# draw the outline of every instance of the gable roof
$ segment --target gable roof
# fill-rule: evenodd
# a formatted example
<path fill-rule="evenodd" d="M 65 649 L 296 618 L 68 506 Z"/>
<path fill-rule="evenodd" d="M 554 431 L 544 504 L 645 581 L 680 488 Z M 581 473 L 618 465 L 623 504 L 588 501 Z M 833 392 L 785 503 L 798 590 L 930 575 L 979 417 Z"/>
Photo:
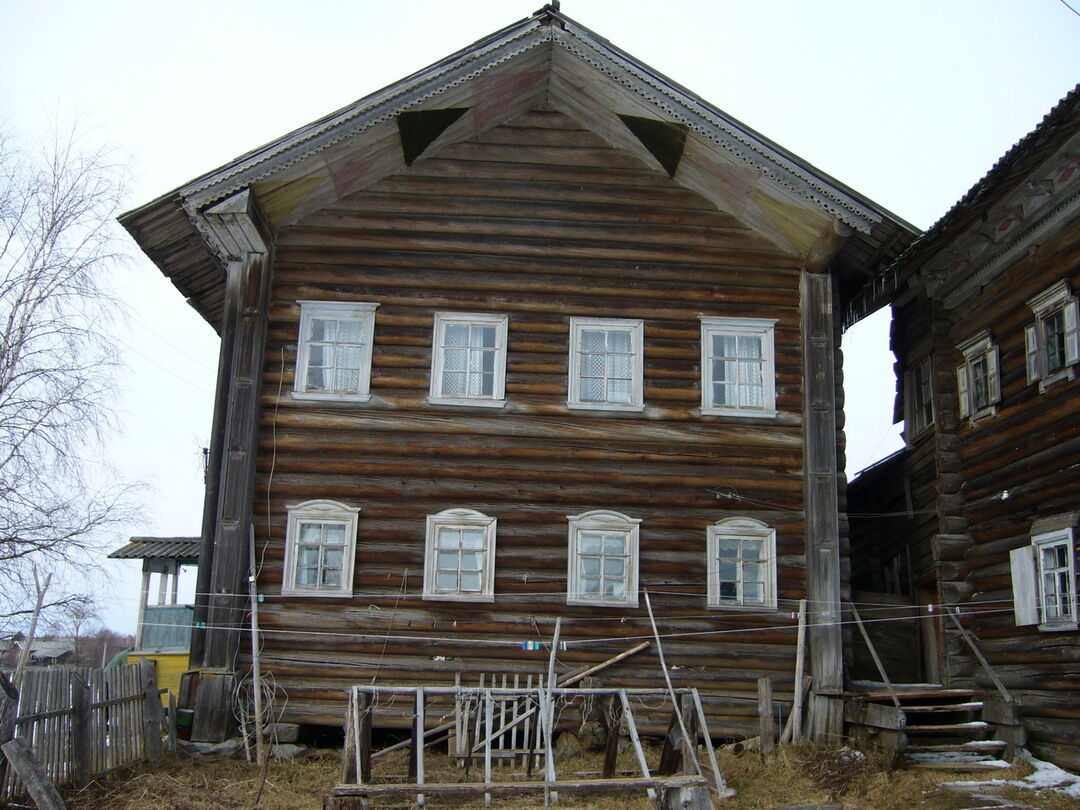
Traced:
<path fill-rule="evenodd" d="M 834 264 L 847 287 L 854 289 L 906 246 L 917 231 L 907 223 L 618 48 L 549 5 L 539 11 L 375 93 L 258 148 L 121 217 L 120 222 L 205 319 L 220 330 L 224 292 L 222 263 L 199 221 L 200 212 L 243 189 L 251 188 L 270 229 L 283 227 L 408 165 L 415 156 L 467 139 L 529 109 L 545 107 L 559 110 L 715 203 L 792 254 L 808 259 L 825 242 L 846 238 Z M 413 152 L 402 144 L 412 135 Z M 429 113 L 411 120 L 411 113 Z"/>
<path fill-rule="evenodd" d="M 875 308 L 917 287 L 949 296 L 950 302 L 972 293 L 977 286 L 984 285 L 1009 265 L 1036 236 L 1059 224 L 1070 211 L 1080 210 L 1080 87 L 1078 83 L 1042 119 L 1035 128 L 1016 143 L 946 213 L 923 234 L 911 243 L 853 302 L 853 306 L 864 305 Z"/>
<path fill-rule="evenodd" d="M 197 537 L 131 537 L 128 543 L 108 554 L 108 558 L 119 559 L 171 559 L 186 560 L 193 562 L 198 562 L 201 539 Z"/>

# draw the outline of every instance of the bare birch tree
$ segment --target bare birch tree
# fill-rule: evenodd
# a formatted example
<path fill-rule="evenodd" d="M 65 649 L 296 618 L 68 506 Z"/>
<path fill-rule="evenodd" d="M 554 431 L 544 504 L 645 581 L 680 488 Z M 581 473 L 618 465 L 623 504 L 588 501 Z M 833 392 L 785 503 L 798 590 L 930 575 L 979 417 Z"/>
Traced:
<path fill-rule="evenodd" d="M 111 268 L 117 259 L 109 237 L 119 202 L 121 172 L 104 151 L 82 152 L 73 128 L 36 152 L 20 150 L 13 139 L 0 137 L 0 594 L 0 621 L 25 614 L 31 564 L 48 571 L 64 563 L 89 564 L 89 553 L 126 515 L 127 490 L 90 469 L 100 459 L 102 431 L 109 425 L 116 358 L 108 327 L 116 306 L 107 286 Z"/>

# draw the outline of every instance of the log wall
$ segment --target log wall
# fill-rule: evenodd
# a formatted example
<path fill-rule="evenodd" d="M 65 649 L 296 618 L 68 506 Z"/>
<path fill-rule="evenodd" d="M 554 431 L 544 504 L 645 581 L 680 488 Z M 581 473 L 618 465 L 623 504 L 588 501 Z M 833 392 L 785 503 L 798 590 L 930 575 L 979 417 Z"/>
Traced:
<path fill-rule="evenodd" d="M 455 673 L 538 673 L 546 670 L 547 652 L 520 649 L 523 641 L 550 640 L 556 616 L 563 618 L 560 672 L 603 660 L 651 634 L 645 609 L 566 606 L 567 516 L 607 508 L 641 519 L 640 582 L 652 595 L 675 684 L 702 688 L 718 735 L 746 735 L 756 727 L 756 679 L 770 674 L 781 700 L 792 692 L 795 640 L 792 606 L 805 595 L 802 367 L 799 263 L 695 194 L 555 112 L 534 111 L 464 143 L 451 145 L 277 234 L 265 362 L 255 506 L 264 664 L 287 694 L 286 720 L 338 725 L 344 712 L 344 687 L 354 683 L 452 683 Z M 370 404 L 295 401 L 292 390 L 300 299 L 377 302 Z M 700 315 L 774 318 L 778 417 L 762 420 L 700 415 Z M 433 314 L 441 310 L 509 315 L 505 408 L 501 410 L 428 405 Z M 566 409 L 569 317 L 644 318 L 644 413 L 586 412 Z M 280 597 L 287 504 L 327 497 L 361 508 L 352 599 Z M 494 604 L 422 601 L 425 516 L 453 507 L 468 507 L 498 518 Z M 731 515 L 754 517 L 777 529 L 779 611 L 706 610 L 706 526 Z M 645 651 L 606 672 L 603 681 L 620 686 L 657 686 L 661 675 L 654 652 Z M 717 500 L 716 489 L 734 493 L 743 500 Z"/>
<path fill-rule="evenodd" d="M 1064 380 L 1049 385 L 1043 393 L 1026 381 L 1024 328 L 1033 318 L 1025 301 L 1065 277 L 1074 293 L 1080 292 L 1080 219 L 1076 219 L 954 313 L 951 336 L 959 343 L 982 329 L 990 329 L 1000 351 L 1002 397 L 997 415 L 972 424 L 966 421 L 957 432 L 957 452 L 964 481 L 964 515 L 969 522 L 973 545 L 963 556 L 973 607 L 981 613 L 971 624 L 981 649 L 1006 686 L 1019 700 L 1033 753 L 1070 767 L 1080 767 L 1080 641 L 1077 632 L 1040 632 L 1036 626 L 1017 627 L 1013 618 L 1009 550 L 1030 544 L 1033 520 L 1080 509 L 1080 380 Z M 973 667 L 976 683 L 990 686 L 980 670 Z"/>

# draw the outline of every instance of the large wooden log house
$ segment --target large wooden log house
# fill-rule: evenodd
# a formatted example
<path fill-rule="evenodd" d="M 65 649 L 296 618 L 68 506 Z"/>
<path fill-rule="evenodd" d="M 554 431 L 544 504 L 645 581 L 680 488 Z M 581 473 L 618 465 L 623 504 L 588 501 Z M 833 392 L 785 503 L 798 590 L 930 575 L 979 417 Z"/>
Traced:
<path fill-rule="evenodd" d="M 346 687 L 357 682 L 474 683 L 479 673 L 541 673 L 556 617 L 563 620 L 560 670 L 605 660 L 652 634 L 641 591 L 649 591 L 675 683 L 702 689 L 716 736 L 748 734 L 756 725 L 756 679 L 770 674 L 779 698 L 793 693 L 798 601 L 809 601 L 810 727 L 822 739 L 842 733 L 841 598 L 846 587 L 840 322 L 846 301 L 913 239 L 914 228 L 548 6 L 415 74 L 240 158 L 122 217 L 128 232 L 222 337 L 192 658 L 211 673 L 246 669 L 245 619 L 249 534 L 253 530 L 264 644 L 260 660 L 287 698 L 286 721 L 340 725 Z M 603 672 L 604 683 L 653 686 L 663 683 L 655 655 L 648 651 Z"/>
<path fill-rule="evenodd" d="M 1080 768 L 1080 693 L 1076 552 L 1080 521 L 1080 357 L 1077 301 L 1080 294 L 1080 85 L 1017 144 L 853 305 L 872 307 L 890 299 L 894 307 L 893 348 L 898 360 L 897 422 L 903 420 L 907 448 L 860 475 L 849 487 L 850 512 L 878 514 L 881 518 L 852 520 L 852 586 L 860 591 L 889 592 L 920 609 L 921 621 L 908 623 L 907 648 L 920 650 L 892 671 L 892 676 L 995 691 L 992 670 L 1018 706 L 1032 751 L 1066 767 Z M 983 668 L 952 622 L 929 617 L 930 605 L 962 605 L 963 622 L 990 666 Z"/>

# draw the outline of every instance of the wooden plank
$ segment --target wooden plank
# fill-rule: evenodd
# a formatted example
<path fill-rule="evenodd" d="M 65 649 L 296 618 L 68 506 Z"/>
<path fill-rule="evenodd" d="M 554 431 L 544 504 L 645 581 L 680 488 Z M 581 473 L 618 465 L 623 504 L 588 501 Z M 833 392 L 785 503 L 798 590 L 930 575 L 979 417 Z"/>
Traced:
<path fill-rule="evenodd" d="M 642 775 L 643 779 L 651 779 L 648 764 L 640 740 L 633 714 L 626 691 L 621 689 L 618 693 L 624 716 L 626 720 L 629 734 Z M 646 792 L 650 800 L 655 801 L 658 795 L 654 787 L 649 787 Z"/>
<path fill-rule="evenodd" d="M 70 730 L 72 765 L 72 778 L 74 786 L 81 789 L 91 781 L 94 775 L 92 757 L 90 702 L 90 686 L 78 675 L 73 673 L 70 681 L 72 714 Z"/>
<path fill-rule="evenodd" d="M 0 746 L 7 760 L 18 775 L 25 789 L 40 810 L 64 810 L 65 805 L 55 786 L 49 778 L 45 769 L 34 756 L 28 744 L 18 737 Z"/>
<path fill-rule="evenodd" d="M 156 668 L 153 661 L 142 659 L 140 663 L 141 691 L 144 699 L 142 705 L 143 722 L 146 757 L 153 762 L 159 760 L 162 754 L 162 720 L 161 715 L 162 705 L 158 694 Z"/>
<path fill-rule="evenodd" d="M 0 746 L 11 740 L 14 736 L 19 705 L 19 694 L 6 672 L 0 672 Z M 0 757 L 0 799 L 2 799 L 7 776 L 7 759 Z"/>
<path fill-rule="evenodd" d="M 560 789 L 568 793 L 595 794 L 633 792 L 668 787 L 688 787 L 708 784 L 702 776 L 676 776 L 672 777 L 599 779 L 585 780 L 564 780 L 559 783 Z M 424 786 L 426 793 L 444 798 L 471 797 L 488 791 L 494 798 L 542 792 L 548 786 L 546 782 L 497 782 L 493 783 L 430 783 Z M 331 789 L 331 797 L 343 797 L 362 796 L 373 797 L 406 795 L 415 793 L 417 785 L 401 784 L 380 784 L 376 785 L 338 785 Z"/>
<path fill-rule="evenodd" d="M 758 688 L 758 702 L 759 750 L 763 756 L 769 757 L 775 752 L 776 742 L 775 723 L 773 715 L 772 686 L 771 677 L 762 677 L 757 680 Z"/>
<path fill-rule="evenodd" d="M 799 603 L 795 679 L 795 691 L 791 716 L 792 720 L 791 733 L 791 738 L 796 741 L 801 740 L 803 735 L 802 722 L 804 694 L 803 688 L 806 652 L 806 612 L 807 604 L 806 599 L 800 599 Z"/>
<path fill-rule="evenodd" d="M 854 619 L 862 637 L 870 653 L 892 701 L 897 709 L 901 709 L 901 704 L 887 673 L 864 625 L 857 609 L 853 603 L 849 603 L 852 613 Z"/>
<path fill-rule="evenodd" d="M 705 713 L 698 690 L 694 689 L 692 693 L 693 705 L 697 713 L 698 721 L 703 732 L 703 738 L 714 780 L 714 785 L 718 798 L 725 799 L 735 796 L 735 791 L 727 786 L 719 767 L 707 722 Z"/>

